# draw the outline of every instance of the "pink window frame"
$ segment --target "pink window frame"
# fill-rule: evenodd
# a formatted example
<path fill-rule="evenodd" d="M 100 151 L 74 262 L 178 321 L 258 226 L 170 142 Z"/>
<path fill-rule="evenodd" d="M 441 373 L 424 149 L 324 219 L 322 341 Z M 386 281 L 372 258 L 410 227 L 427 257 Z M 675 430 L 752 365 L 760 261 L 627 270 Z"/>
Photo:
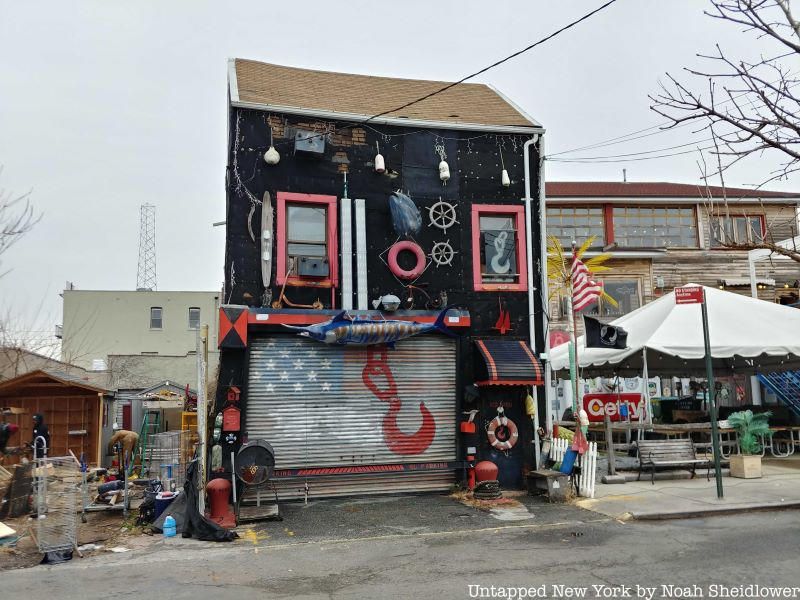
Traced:
<path fill-rule="evenodd" d="M 515 205 L 473 204 L 471 213 L 472 231 L 473 281 L 475 291 L 527 291 L 528 284 L 527 275 L 527 243 L 524 219 L 524 207 Z M 520 280 L 516 283 L 483 283 L 482 278 L 480 252 L 480 215 L 497 215 L 514 215 L 517 236 L 516 257 Z"/>
<path fill-rule="evenodd" d="M 337 216 L 337 198 L 333 196 L 284 192 L 277 192 L 277 252 L 276 284 L 281 285 L 285 284 L 292 285 L 314 287 L 336 287 L 338 283 L 338 245 Z M 287 279 L 287 204 L 310 204 L 320 206 L 325 206 L 327 219 L 327 256 L 329 263 L 330 274 L 327 278 L 321 279 L 304 278 L 292 275 Z"/>

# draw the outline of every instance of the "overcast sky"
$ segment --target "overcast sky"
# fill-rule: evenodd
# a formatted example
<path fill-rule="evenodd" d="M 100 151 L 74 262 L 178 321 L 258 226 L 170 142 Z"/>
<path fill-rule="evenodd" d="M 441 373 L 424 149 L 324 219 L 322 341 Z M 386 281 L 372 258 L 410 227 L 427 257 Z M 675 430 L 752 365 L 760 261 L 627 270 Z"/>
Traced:
<path fill-rule="evenodd" d="M 13 269 L 0 280 L 0 305 L 24 328 L 49 331 L 60 319 L 60 292 L 68 279 L 81 289 L 134 289 L 136 281 L 139 205 L 146 202 L 157 205 L 157 269 L 159 290 L 219 290 L 223 276 L 224 230 L 210 226 L 225 216 L 226 58 L 241 57 L 301 67 L 369 74 L 444 80 L 458 79 L 525 46 L 603 3 L 599 0 L 531 0 L 515 2 L 405 0 L 401 2 L 350 1 L 284 2 L 256 1 L 0 1 L 0 188 L 32 192 L 32 200 L 44 216 L 33 232 L 4 256 L 1 270 Z M 557 152 L 605 140 L 664 122 L 649 110 L 648 94 L 655 92 L 664 72 L 679 74 L 682 66 L 697 66 L 696 52 L 710 51 L 715 41 L 734 55 L 757 50 L 752 37 L 702 15 L 706 0 L 619 0 L 616 4 L 566 33 L 477 79 L 495 85 L 547 128 L 547 152 Z M 698 182 L 697 156 L 692 154 L 654 160 L 604 164 L 549 163 L 548 180 L 621 180 L 624 167 L 629 180 Z M 668 147 L 704 138 L 687 128 L 573 156 L 613 155 Z M 767 178 L 771 162 L 752 159 L 728 176 L 728 185 L 756 184 Z M 798 188 L 792 181 L 772 185 L 773 190 Z"/>

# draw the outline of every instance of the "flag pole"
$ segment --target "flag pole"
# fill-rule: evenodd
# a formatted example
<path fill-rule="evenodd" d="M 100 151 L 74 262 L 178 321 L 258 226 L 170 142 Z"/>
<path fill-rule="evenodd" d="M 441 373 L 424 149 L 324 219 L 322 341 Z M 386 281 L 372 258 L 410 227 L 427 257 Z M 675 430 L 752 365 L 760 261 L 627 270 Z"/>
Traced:
<path fill-rule="evenodd" d="M 573 390 L 573 414 L 577 427 L 578 423 L 578 397 L 579 393 L 578 368 L 577 327 L 574 308 L 573 266 L 576 258 L 576 243 L 573 239 L 572 244 L 572 253 L 570 265 L 570 270 L 568 304 L 569 328 L 571 333 L 570 374 Z"/>

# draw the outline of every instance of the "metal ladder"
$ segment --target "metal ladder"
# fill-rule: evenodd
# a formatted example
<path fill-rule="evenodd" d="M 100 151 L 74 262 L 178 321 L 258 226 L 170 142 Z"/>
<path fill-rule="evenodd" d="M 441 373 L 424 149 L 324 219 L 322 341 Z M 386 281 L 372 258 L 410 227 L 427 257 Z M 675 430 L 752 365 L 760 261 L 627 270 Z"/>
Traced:
<path fill-rule="evenodd" d="M 134 470 L 137 458 L 139 459 L 141 467 L 140 472 L 140 477 L 145 477 L 149 473 L 152 454 L 151 441 L 151 437 L 155 434 L 160 432 L 161 411 L 156 410 L 145 411 L 140 430 L 138 443 L 135 451 L 127 468 L 127 474 L 130 475 Z"/>
<path fill-rule="evenodd" d="M 757 377 L 760 382 L 777 396 L 780 401 L 791 409 L 796 415 L 800 416 L 800 371 L 787 371 L 783 372 L 776 372 L 765 374 L 757 374 Z"/>

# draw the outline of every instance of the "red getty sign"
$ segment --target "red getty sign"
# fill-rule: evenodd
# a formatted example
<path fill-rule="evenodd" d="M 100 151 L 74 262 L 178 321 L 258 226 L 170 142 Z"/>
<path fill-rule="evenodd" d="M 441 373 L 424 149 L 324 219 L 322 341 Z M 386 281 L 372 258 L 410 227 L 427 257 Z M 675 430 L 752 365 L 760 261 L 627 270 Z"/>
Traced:
<path fill-rule="evenodd" d="M 631 416 L 631 420 L 636 421 L 644 419 L 646 410 L 644 401 L 642 395 L 638 393 L 622 393 L 618 395 L 615 393 L 590 393 L 583 396 L 583 405 L 588 415 L 590 422 L 603 422 L 605 413 L 609 415 L 611 421 L 619 421 L 623 420 L 619 408 L 627 407 Z"/>
<path fill-rule="evenodd" d="M 684 304 L 702 303 L 704 300 L 704 289 L 699 286 L 693 286 L 689 287 L 683 287 L 675 288 L 675 301 L 677 305 Z"/>

